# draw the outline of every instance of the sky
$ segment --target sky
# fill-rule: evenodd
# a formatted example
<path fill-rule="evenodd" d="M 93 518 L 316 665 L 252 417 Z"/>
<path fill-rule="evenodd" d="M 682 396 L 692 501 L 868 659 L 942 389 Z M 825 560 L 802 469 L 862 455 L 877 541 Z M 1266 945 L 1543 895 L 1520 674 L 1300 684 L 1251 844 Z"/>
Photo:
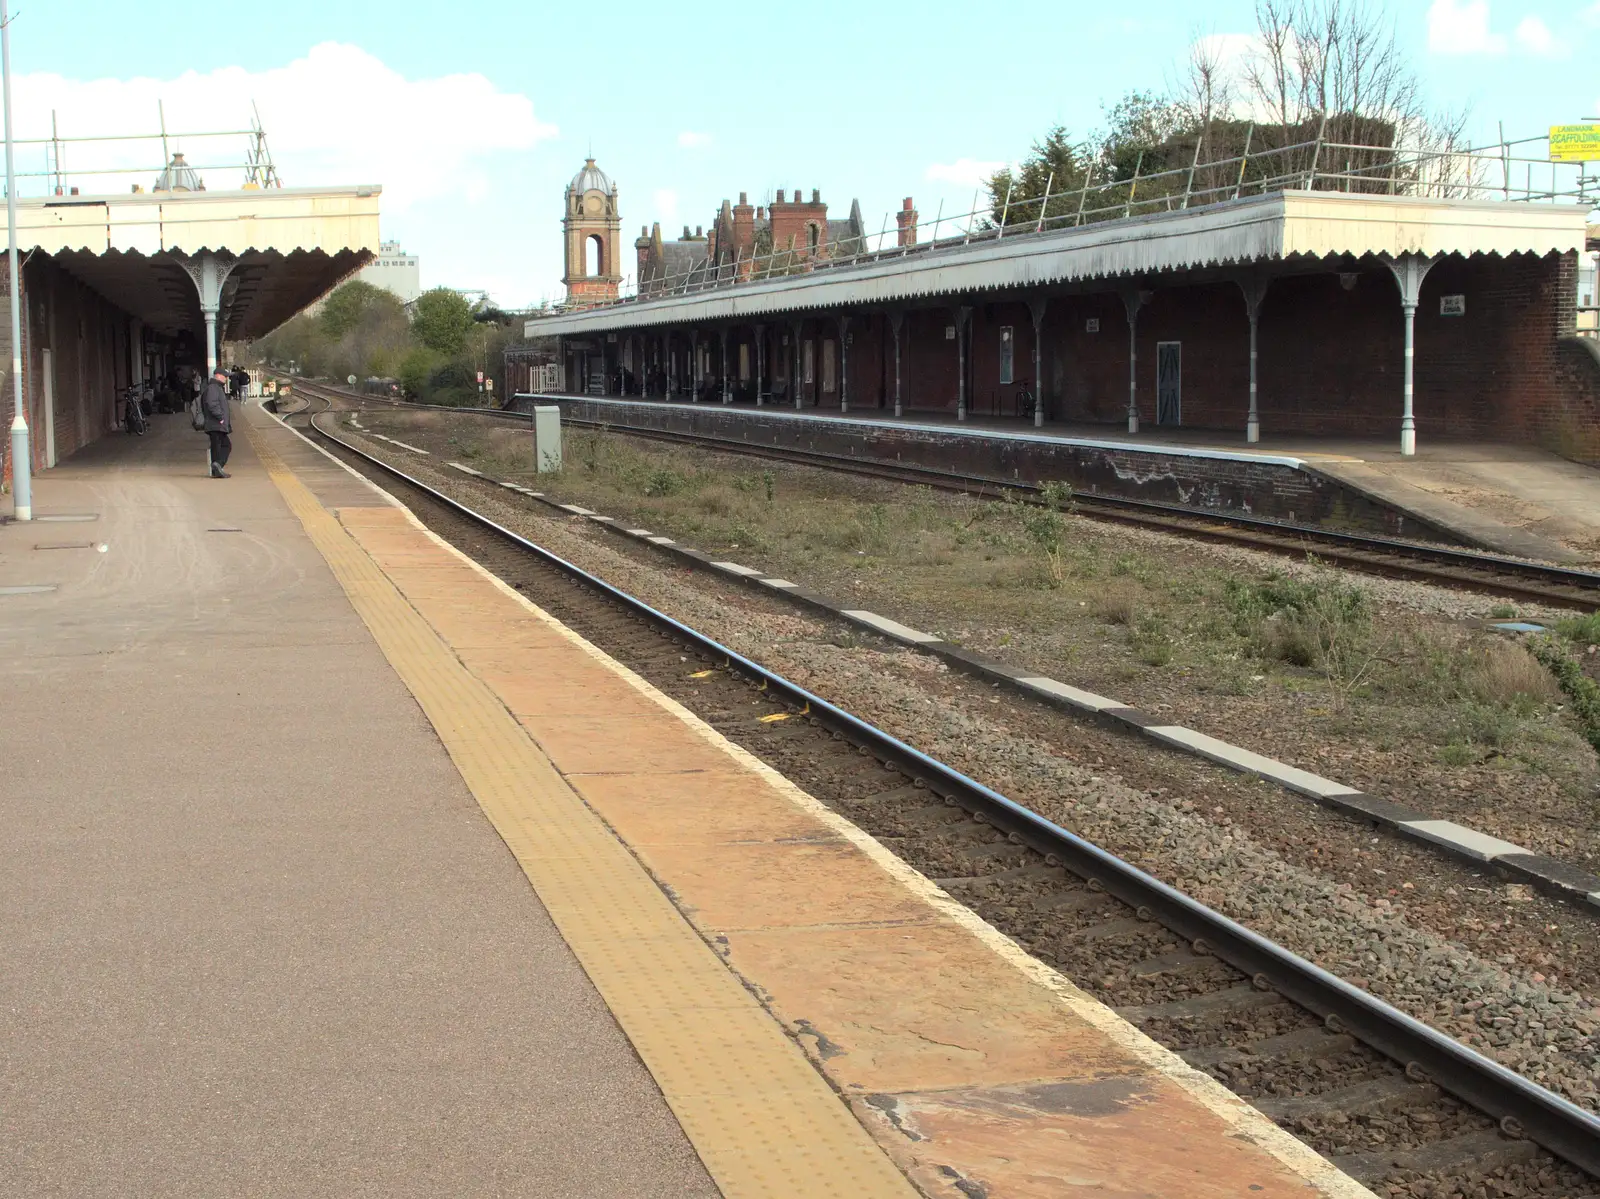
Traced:
<path fill-rule="evenodd" d="M 276 0 L 270 6 L 169 0 L 153 6 L 88 0 L 12 0 L 11 55 L 17 139 L 49 137 L 52 110 L 63 137 L 156 132 L 158 101 L 173 134 L 247 129 L 258 109 L 276 167 L 286 185 L 381 183 L 382 235 L 421 257 L 422 285 L 484 290 L 507 309 L 560 299 L 562 192 L 589 152 L 619 185 L 626 263 L 641 226 L 659 220 L 666 237 L 709 222 L 723 197 L 760 203 L 779 188 L 819 189 L 837 217 L 857 198 L 873 231 L 911 195 L 924 218 L 971 210 L 976 181 L 999 164 L 1017 160 L 1054 123 L 1084 137 L 1101 125 L 1102 109 L 1128 91 L 1168 85 L 1195 37 L 1221 37 L 1238 46 L 1254 26 L 1252 0 L 1140 0 L 1138 5 L 1018 0 L 996 7 L 928 0 L 920 6 L 863 0 L 812 0 L 791 10 L 755 5 L 709 10 L 623 0 L 603 4 Z M 1541 134 L 1547 126 L 1600 115 L 1600 0 L 1389 0 L 1387 10 L 1434 107 L 1465 112 L 1477 140 Z M 151 184 L 161 158 L 159 143 L 118 142 L 65 148 L 68 172 L 141 166 L 147 172 L 76 179 L 87 193 Z M 173 138 L 214 187 L 238 185 L 246 138 Z M 44 171 L 45 147 L 18 145 L 17 172 Z M 42 194 L 44 178 L 19 178 L 18 194 Z"/>

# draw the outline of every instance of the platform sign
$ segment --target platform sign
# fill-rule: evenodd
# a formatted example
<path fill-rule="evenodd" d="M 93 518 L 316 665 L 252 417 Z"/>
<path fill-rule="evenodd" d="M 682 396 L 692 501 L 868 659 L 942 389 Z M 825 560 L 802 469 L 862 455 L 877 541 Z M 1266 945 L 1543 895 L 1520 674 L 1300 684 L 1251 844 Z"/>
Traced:
<path fill-rule="evenodd" d="M 1549 130 L 1550 160 L 1556 162 L 1580 162 L 1600 160 L 1600 124 L 1550 126 Z"/>
<path fill-rule="evenodd" d="M 1454 295 L 1441 295 L 1440 300 L 1440 316 L 1464 316 L 1466 309 L 1466 298 L 1464 294 L 1456 294 Z"/>
<path fill-rule="evenodd" d="M 1088 318 L 1085 323 L 1085 333 L 1098 333 L 1100 328 L 1100 322 L 1099 318 Z"/>

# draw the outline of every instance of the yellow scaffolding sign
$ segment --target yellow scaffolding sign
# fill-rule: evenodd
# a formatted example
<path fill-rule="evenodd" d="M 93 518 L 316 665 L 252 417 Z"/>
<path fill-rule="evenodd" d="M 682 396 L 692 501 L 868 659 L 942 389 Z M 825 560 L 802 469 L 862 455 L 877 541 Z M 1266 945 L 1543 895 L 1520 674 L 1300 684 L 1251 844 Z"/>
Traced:
<path fill-rule="evenodd" d="M 1549 130 L 1550 160 L 1556 162 L 1579 162 L 1600 160 L 1600 124 L 1552 125 Z"/>

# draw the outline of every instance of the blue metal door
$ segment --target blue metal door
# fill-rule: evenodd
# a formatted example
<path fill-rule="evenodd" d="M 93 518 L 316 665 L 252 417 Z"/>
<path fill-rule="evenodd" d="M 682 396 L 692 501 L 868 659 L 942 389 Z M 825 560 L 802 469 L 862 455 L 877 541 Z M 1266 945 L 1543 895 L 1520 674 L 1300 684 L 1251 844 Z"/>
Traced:
<path fill-rule="evenodd" d="M 1181 425 L 1181 343 L 1176 341 L 1157 343 L 1157 425 Z"/>

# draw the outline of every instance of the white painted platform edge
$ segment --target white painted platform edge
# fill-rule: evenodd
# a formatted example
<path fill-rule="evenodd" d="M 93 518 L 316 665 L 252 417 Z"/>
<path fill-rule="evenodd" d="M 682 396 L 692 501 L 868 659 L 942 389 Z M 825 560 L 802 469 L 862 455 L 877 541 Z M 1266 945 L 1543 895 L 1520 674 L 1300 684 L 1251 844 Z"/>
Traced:
<path fill-rule="evenodd" d="M 717 568 L 743 577 L 759 576 L 763 573 L 759 570 L 730 561 L 712 561 L 712 565 Z"/>
<path fill-rule="evenodd" d="M 1509 854 L 1530 854 L 1528 849 L 1445 819 L 1402 822 L 1400 827 L 1419 837 L 1451 848 L 1482 861 L 1489 862 Z"/>
<path fill-rule="evenodd" d="M 457 462 L 446 462 L 446 465 L 463 473 L 480 478 L 484 477 L 480 471 Z"/>
<path fill-rule="evenodd" d="M 799 585 L 789 580 L 773 577 L 764 577 L 758 581 L 765 585 L 776 589 L 785 590 L 795 590 L 799 589 Z"/>
<path fill-rule="evenodd" d="M 1080 689 L 1043 676 L 1031 676 L 1016 679 L 1019 684 L 1092 712 L 1099 713 L 1111 708 L 1126 707 L 1121 702 Z"/>
<path fill-rule="evenodd" d="M 867 610 L 842 610 L 844 615 L 872 626 L 898 639 L 919 644 L 939 643 L 942 639 L 936 636 L 910 627 Z"/>
<path fill-rule="evenodd" d="M 1158 740 L 1187 749 L 1211 760 L 1243 772 L 1257 774 L 1298 792 L 1317 798 L 1334 798 L 1360 793 L 1355 789 L 1182 726 L 1150 726 L 1144 731 Z"/>

